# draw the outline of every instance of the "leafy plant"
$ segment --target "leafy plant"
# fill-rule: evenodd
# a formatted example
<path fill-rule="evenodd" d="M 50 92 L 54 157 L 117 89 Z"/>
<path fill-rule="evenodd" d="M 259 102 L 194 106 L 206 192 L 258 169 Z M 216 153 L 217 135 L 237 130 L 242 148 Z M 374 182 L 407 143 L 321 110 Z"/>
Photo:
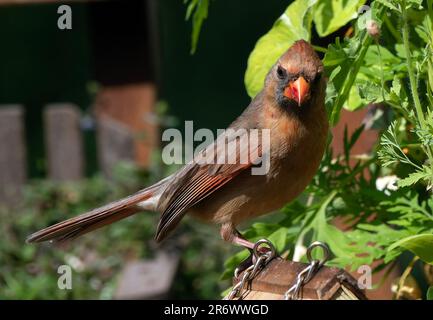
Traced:
<path fill-rule="evenodd" d="M 63 245 L 49 244 L 30 245 L 25 243 L 25 239 L 31 232 L 132 193 L 149 183 L 154 173 L 144 172 L 130 163 L 119 164 L 115 170 L 113 180 L 107 180 L 99 175 L 75 183 L 58 183 L 46 180 L 33 181 L 26 188 L 23 203 L 17 208 L 1 208 L 0 213 L 2 241 L 0 243 L 0 299 L 110 299 L 114 296 L 122 269 L 130 260 L 151 259 L 157 248 L 152 241 L 158 216 L 150 213 L 145 213 L 129 218 Z M 214 230 L 187 220 L 182 226 L 172 243 L 166 243 L 178 250 L 182 248 L 181 265 L 172 293 L 175 298 L 213 298 L 223 289 L 219 280 L 220 267 L 227 252 L 219 241 L 204 241 L 204 239 L 213 239 L 210 235 Z M 72 267 L 72 290 L 60 290 L 57 285 L 58 277 L 57 268 L 64 263 Z M 212 252 L 212 259 L 201 259 L 207 256 Z M 208 246 L 215 247 L 211 251 Z"/>
<path fill-rule="evenodd" d="M 358 128 L 350 137 L 345 131 L 343 153 L 337 156 L 329 146 L 316 177 L 300 198 L 281 209 L 281 219 L 275 222 L 255 223 L 243 233 L 253 241 L 259 237 L 269 237 L 276 243 L 281 254 L 292 259 L 300 248 L 315 240 L 327 242 L 334 255 L 329 264 L 354 269 L 361 265 L 376 262 L 376 271 L 389 266 L 394 267 L 403 252 L 410 252 L 415 256 L 401 278 L 407 278 L 415 263 L 432 264 L 433 244 L 433 200 L 432 196 L 433 172 L 433 0 L 377 0 L 364 7 L 365 1 L 296 0 L 291 2 L 269 31 L 260 38 L 250 55 L 245 76 L 245 87 L 252 98 L 261 90 L 266 73 L 284 51 L 297 39 L 312 40 L 313 29 L 319 37 L 332 39 L 327 48 L 313 46 L 324 55 L 323 61 L 328 78 L 326 101 L 330 124 L 337 125 L 342 108 L 352 111 L 369 107 L 369 126 L 381 130 L 381 137 L 371 154 L 353 156 L 351 150 L 365 127 Z M 248 254 L 245 250 L 227 260 L 224 277 L 230 277 L 235 266 Z M 337 219 L 346 226 L 345 230 L 336 227 L 333 222 Z M 342 39 L 333 33 L 342 29 L 347 35 Z M 431 287 L 426 296 L 431 299 Z"/>

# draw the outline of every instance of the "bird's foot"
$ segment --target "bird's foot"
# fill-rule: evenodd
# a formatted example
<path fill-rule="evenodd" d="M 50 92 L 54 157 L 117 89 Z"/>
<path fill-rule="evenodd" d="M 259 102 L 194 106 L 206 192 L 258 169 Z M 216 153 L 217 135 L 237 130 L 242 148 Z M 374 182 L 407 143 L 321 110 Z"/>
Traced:
<path fill-rule="evenodd" d="M 235 277 L 238 278 L 241 273 L 253 265 L 255 265 L 260 258 L 264 256 L 266 261 L 266 263 L 277 255 L 274 247 L 271 242 L 265 239 L 262 239 L 254 243 L 248 240 L 236 229 L 232 223 L 226 223 L 221 226 L 221 235 L 224 240 L 242 246 L 250 251 L 249 257 L 242 261 L 235 271 Z"/>

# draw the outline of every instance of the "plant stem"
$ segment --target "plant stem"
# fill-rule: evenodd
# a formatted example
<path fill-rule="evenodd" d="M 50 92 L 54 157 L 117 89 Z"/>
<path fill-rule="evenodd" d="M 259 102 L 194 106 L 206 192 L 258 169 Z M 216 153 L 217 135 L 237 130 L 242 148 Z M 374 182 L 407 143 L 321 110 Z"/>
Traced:
<path fill-rule="evenodd" d="M 317 45 L 313 45 L 314 50 L 320 52 L 325 53 L 327 52 L 327 48 L 322 47 Z"/>
<path fill-rule="evenodd" d="M 390 32 L 394 37 L 397 42 L 401 42 L 401 36 L 392 23 L 386 15 L 383 16 L 383 21 L 384 21 L 387 27 Z"/>
<path fill-rule="evenodd" d="M 412 59 L 410 50 L 409 35 L 409 26 L 407 13 L 406 6 L 406 0 L 402 0 L 400 5 L 402 14 L 403 24 L 402 32 L 403 44 L 405 50 L 408 72 L 412 94 L 413 99 L 415 107 L 416 115 L 418 119 L 421 129 L 426 131 L 428 130 L 428 126 L 425 119 L 420 100 L 419 98 L 417 84 L 412 64 Z M 430 165 L 433 171 L 433 152 L 431 146 L 426 146 L 425 150 L 429 159 Z"/>
<path fill-rule="evenodd" d="M 338 115 L 339 115 L 343 105 L 346 100 L 355 81 L 357 75 L 371 42 L 371 38 L 367 32 L 365 32 L 364 38 L 363 38 L 360 51 L 354 62 L 351 67 L 348 73 L 348 77 L 345 81 L 336 99 L 335 104 L 330 117 L 330 121 L 331 125 L 335 125 L 337 121 Z"/>
<path fill-rule="evenodd" d="M 377 288 L 381 287 L 387 280 L 391 273 L 397 265 L 397 260 L 395 260 L 387 267 L 385 267 L 385 271 L 383 275 L 377 284 Z"/>
<path fill-rule="evenodd" d="M 433 1 L 431 0 L 427 0 L 427 4 L 428 12 L 431 22 L 433 23 Z"/>
<path fill-rule="evenodd" d="M 405 281 L 412 271 L 415 264 L 419 259 L 419 257 L 415 256 L 409 264 L 405 270 L 400 278 L 396 295 L 396 300 L 400 299 L 400 298 L 402 294 L 402 289 L 404 286 Z"/>
<path fill-rule="evenodd" d="M 382 85 L 381 92 L 383 101 L 386 101 L 385 94 L 385 85 L 384 70 L 382 58 L 380 47 L 378 39 L 375 39 L 376 46 L 377 46 L 379 61 L 381 73 L 381 87 Z"/>
<path fill-rule="evenodd" d="M 416 113 L 418 118 L 422 129 L 426 129 L 426 125 L 424 116 L 419 97 L 417 89 L 417 85 L 414 72 L 412 65 L 412 59 L 410 50 L 409 35 L 409 27 L 406 6 L 406 0 L 402 0 L 401 5 L 401 9 L 403 22 L 402 35 L 403 40 L 403 44 L 405 51 L 407 63 L 408 72 L 412 94 L 412 99 L 413 97 Z"/>
<path fill-rule="evenodd" d="M 369 159 L 364 163 L 355 169 L 351 171 L 349 175 L 341 180 L 341 187 L 342 189 L 352 184 L 353 184 L 353 179 L 355 179 L 356 175 L 360 173 L 367 167 L 371 164 L 375 162 L 377 160 L 374 158 L 370 158 L 372 159 Z"/>
<path fill-rule="evenodd" d="M 350 91 L 355 81 L 360 68 L 364 60 L 364 58 L 371 43 L 372 37 L 366 31 L 364 37 L 362 40 L 359 53 L 356 58 L 348 72 L 348 76 L 345 81 L 336 99 L 335 104 L 330 117 L 330 121 L 331 125 L 335 125 L 341 110 L 344 103 L 347 99 L 350 93 Z M 383 6 L 378 11 L 378 15 L 382 20 L 383 12 Z"/>

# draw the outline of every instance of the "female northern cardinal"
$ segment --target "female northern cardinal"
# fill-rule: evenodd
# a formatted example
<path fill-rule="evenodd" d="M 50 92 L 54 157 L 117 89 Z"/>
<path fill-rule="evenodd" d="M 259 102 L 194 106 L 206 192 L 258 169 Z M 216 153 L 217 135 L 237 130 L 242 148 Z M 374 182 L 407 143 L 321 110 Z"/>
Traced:
<path fill-rule="evenodd" d="M 279 208 L 299 195 L 314 176 L 324 152 L 327 138 L 328 124 L 324 103 L 326 80 L 322 77 L 323 65 L 311 46 L 305 41 L 299 40 L 283 54 L 267 75 L 264 88 L 252 101 L 250 105 L 229 128 L 236 129 L 270 129 L 270 147 L 267 154 L 270 166 L 265 175 L 253 175 L 250 170 L 254 162 L 225 164 L 201 164 L 194 162 L 188 163 L 176 173 L 147 188 L 127 197 L 39 231 L 28 237 L 27 242 L 39 242 L 49 240 L 60 241 L 77 237 L 88 232 L 127 217 L 143 210 L 161 212 L 161 216 L 155 237 L 157 241 L 163 240 L 177 225 L 184 215 L 188 213 L 200 219 L 221 225 L 221 235 L 223 239 L 252 249 L 254 244 L 243 238 L 236 228 L 239 223 L 251 218 L 268 213 Z M 220 148 L 214 143 L 209 148 Z"/>

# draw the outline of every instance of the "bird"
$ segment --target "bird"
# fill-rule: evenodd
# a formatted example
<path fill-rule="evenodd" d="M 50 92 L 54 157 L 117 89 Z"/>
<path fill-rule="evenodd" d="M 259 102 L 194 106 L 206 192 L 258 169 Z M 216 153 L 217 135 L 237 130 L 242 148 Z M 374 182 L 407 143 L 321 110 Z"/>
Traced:
<path fill-rule="evenodd" d="M 325 104 L 326 81 L 323 64 L 311 45 L 303 39 L 294 42 L 279 58 L 266 75 L 263 88 L 251 101 L 247 108 L 228 128 L 234 131 L 243 129 L 247 132 L 254 130 L 269 130 L 269 144 L 266 149 L 262 143 L 257 144 L 255 158 L 241 162 L 237 153 L 235 163 L 206 162 L 190 161 L 173 174 L 129 196 L 51 226 L 31 234 L 26 241 L 31 244 L 46 241 L 66 241 L 143 211 L 153 211 L 161 214 L 155 235 L 157 243 L 163 240 L 174 230 L 185 215 L 190 215 L 205 222 L 219 225 L 221 238 L 226 241 L 252 250 L 255 246 L 238 231 L 238 226 L 244 222 L 279 209 L 299 196 L 312 180 L 321 162 L 326 146 L 329 127 Z M 256 166 L 257 155 L 261 155 L 269 161 L 269 167 L 265 174 L 252 174 L 252 168 Z M 229 135 L 223 144 L 214 142 L 204 149 L 212 156 L 212 150 L 217 151 L 230 141 L 236 141 L 236 146 L 243 148 L 239 141 Z M 252 157 L 253 152 L 247 150 L 248 155 Z"/>

